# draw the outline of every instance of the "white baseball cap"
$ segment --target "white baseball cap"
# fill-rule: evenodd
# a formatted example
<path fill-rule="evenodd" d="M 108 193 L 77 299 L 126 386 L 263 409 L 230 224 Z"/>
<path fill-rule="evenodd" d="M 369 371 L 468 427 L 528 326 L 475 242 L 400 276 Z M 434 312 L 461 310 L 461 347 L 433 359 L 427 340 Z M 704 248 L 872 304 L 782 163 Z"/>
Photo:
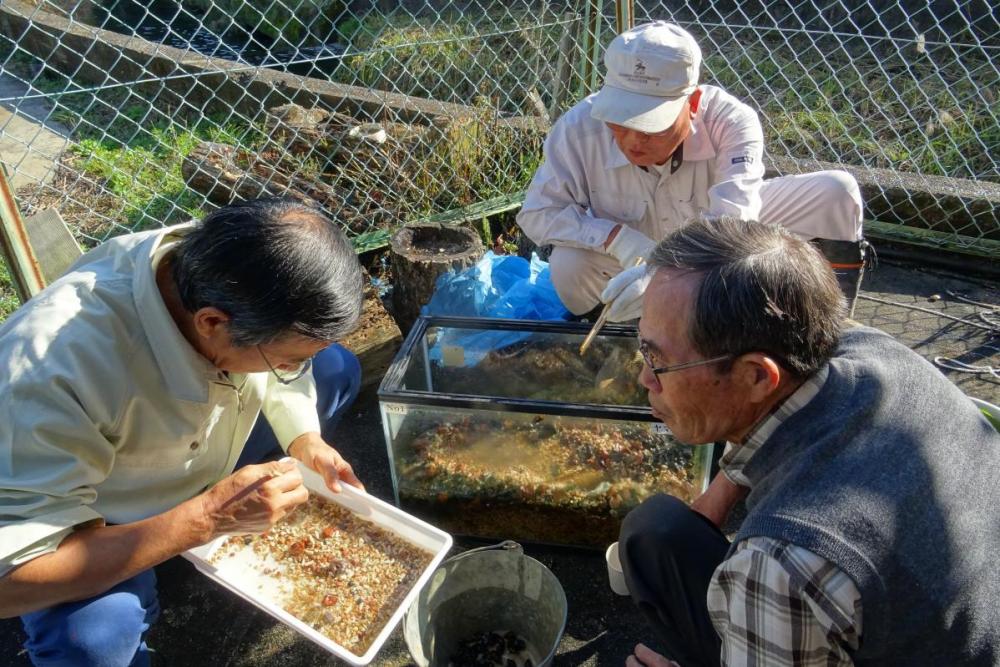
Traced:
<path fill-rule="evenodd" d="M 593 118 L 648 133 L 662 132 L 672 126 L 678 117 L 686 99 L 697 89 L 702 56 L 700 49 L 692 36 L 678 25 L 664 21 L 657 21 L 636 27 L 617 36 L 608 47 L 604 57 L 606 72 L 604 87 L 592 98 L 591 114 Z"/>

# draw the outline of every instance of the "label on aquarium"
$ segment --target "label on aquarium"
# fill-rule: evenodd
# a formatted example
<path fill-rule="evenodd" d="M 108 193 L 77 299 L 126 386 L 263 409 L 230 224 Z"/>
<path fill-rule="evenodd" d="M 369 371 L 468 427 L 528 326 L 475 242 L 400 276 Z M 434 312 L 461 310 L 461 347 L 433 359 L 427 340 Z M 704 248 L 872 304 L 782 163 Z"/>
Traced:
<path fill-rule="evenodd" d="M 386 414 L 404 415 L 408 414 L 408 406 L 401 404 L 394 404 L 390 403 L 385 405 Z"/>
<path fill-rule="evenodd" d="M 442 362 L 444 366 L 465 366 L 465 355 L 463 347 L 455 345 L 448 345 L 446 344 L 442 346 Z"/>
<path fill-rule="evenodd" d="M 669 435 L 670 432 L 666 425 L 660 422 L 650 424 L 650 430 L 653 434 L 660 435 Z"/>

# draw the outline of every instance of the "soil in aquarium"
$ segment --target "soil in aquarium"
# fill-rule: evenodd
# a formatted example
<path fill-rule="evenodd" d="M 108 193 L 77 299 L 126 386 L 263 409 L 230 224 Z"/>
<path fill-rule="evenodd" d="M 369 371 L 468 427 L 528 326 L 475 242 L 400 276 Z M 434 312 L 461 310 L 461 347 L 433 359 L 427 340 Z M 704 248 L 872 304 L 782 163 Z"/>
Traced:
<path fill-rule="evenodd" d="M 452 534 L 500 540 L 507 539 L 523 542 L 601 548 L 618 539 L 622 517 L 600 512 L 518 503 L 508 500 L 494 500 L 454 497 L 440 494 L 436 497 L 417 497 L 400 489 L 401 506 L 404 510 Z"/>
<path fill-rule="evenodd" d="M 485 394 L 497 396 L 579 403 L 639 406 L 647 405 L 646 393 L 637 380 L 643 362 L 633 341 L 619 339 L 597 339 L 584 355 L 579 354 L 579 343 L 561 343 L 550 340 L 530 340 L 489 352 L 476 364 L 468 366 L 442 366 L 434 368 L 434 386 L 436 391 L 448 393 Z"/>
<path fill-rule="evenodd" d="M 690 502 L 700 491 L 695 482 L 700 473 L 691 448 L 679 445 L 639 424 L 587 425 L 539 415 L 527 422 L 510 419 L 474 422 L 469 419 L 414 431 L 408 440 L 405 427 L 400 434 L 409 445 L 398 449 L 399 494 L 406 507 L 455 533 L 531 541 L 600 546 L 616 539 L 622 517 L 649 495 L 662 491 Z"/>

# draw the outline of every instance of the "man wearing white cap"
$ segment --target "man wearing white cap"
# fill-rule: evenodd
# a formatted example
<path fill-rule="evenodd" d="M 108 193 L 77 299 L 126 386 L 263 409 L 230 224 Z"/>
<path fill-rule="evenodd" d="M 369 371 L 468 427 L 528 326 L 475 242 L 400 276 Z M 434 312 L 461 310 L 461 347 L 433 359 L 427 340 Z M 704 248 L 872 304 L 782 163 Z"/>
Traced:
<path fill-rule="evenodd" d="M 844 171 L 828 171 L 764 180 L 762 127 L 755 111 L 720 88 L 698 83 L 702 54 L 692 35 L 673 23 L 657 21 L 634 28 L 616 37 L 605 52 L 606 78 L 602 89 L 571 108 L 555 125 L 545 143 L 545 161 L 534 176 L 517 221 L 534 243 L 554 245 L 550 260 L 552 278 L 560 298 L 572 313 L 584 315 L 603 302 L 612 303 L 608 318 L 615 322 L 639 317 L 642 295 L 649 280 L 642 262 L 658 241 L 694 218 L 727 215 L 781 225 L 804 239 L 815 239 L 833 266 L 852 306 L 860 283 L 863 256 L 861 195 L 855 179 Z"/>

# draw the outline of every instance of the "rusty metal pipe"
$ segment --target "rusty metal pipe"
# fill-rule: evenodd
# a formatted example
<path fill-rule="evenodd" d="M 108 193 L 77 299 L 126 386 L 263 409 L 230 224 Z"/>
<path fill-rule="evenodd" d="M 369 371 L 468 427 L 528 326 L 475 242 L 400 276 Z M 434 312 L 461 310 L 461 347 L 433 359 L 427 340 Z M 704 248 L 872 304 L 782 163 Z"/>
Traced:
<path fill-rule="evenodd" d="M 0 250 L 7 265 L 16 291 L 22 304 L 45 287 L 45 281 L 38 261 L 34 253 L 22 218 L 4 168 L 0 168 Z"/>

